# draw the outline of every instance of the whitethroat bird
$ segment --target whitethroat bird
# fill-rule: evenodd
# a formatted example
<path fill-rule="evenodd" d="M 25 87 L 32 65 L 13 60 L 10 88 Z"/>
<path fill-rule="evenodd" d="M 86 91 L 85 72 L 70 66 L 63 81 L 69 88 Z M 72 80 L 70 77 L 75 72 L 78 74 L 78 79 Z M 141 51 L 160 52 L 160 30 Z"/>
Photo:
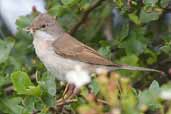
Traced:
<path fill-rule="evenodd" d="M 77 40 L 69 34 L 65 32 L 55 18 L 47 14 L 40 14 L 33 20 L 32 24 L 27 27 L 26 30 L 27 31 L 31 32 L 33 36 L 33 43 L 35 50 L 36 53 L 38 57 L 45 66 L 50 73 L 58 79 L 62 81 L 66 81 L 66 73 L 75 69 L 74 66 L 75 66 L 79 65 L 81 68 L 86 70 L 89 74 L 94 73 L 96 73 L 97 69 L 105 69 L 109 71 L 115 71 L 113 70 L 123 69 L 139 71 L 149 71 L 161 73 L 161 71 L 147 68 L 130 66 L 126 65 L 121 65 L 115 64 L 111 61 L 105 58 L 97 52 L 97 51 L 86 45 Z M 81 78 L 80 76 L 78 75 L 80 79 Z"/>

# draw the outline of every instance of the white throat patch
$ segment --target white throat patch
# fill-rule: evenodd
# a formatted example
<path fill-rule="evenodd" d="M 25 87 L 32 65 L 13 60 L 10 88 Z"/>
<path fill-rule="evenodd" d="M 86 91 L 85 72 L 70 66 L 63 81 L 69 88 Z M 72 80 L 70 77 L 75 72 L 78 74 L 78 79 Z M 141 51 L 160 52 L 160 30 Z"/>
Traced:
<path fill-rule="evenodd" d="M 45 31 L 38 30 L 34 33 L 33 37 L 34 35 L 34 38 L 38 39 L 36 38 L 43 40 L 45 40 L 54 41 L 55 39 L 56 38 L 51 35 L 45 32 Z"/>

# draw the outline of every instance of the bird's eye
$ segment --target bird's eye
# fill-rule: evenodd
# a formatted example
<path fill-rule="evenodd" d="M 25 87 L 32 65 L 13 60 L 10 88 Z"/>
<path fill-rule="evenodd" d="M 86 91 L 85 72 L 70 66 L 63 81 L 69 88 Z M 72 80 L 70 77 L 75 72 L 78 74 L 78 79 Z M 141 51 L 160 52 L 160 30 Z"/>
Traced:
<path fill-rule="evenodd" d="M 45 28 L 47 26 L 44 24 L 40 27 Z"/>

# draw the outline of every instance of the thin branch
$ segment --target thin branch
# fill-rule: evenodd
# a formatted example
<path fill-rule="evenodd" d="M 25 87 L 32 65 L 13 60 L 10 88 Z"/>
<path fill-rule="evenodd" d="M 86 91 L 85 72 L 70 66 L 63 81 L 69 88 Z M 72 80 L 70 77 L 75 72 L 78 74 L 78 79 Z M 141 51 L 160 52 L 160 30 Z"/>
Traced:
<path fill-rule="evenodd" d="M 104 0 L 100 0 L 96 2 L 90 7 L 86 10 L 78 23 L 70 30 L 70 34 L 72 35 L 75 34 L 75 33 L 79 28 L 86 20 L 91 12 L 96 8 L 102 4 L 102 2 L 106 1 Z"/>
<path fill-rule="evenodd" d="M 107 101 L 101 99 L 97 99 L 97 102 L 107 105 L 111 106 L 110 105 Z"/>
<path fill-rule="evenodd" d="M 79 101 L 76 99 L 70 99 L 68 100 L 65 101 L 65 99 L 63 102 L 57 103 L 57 106 L 60 106 L 68 104 Z"/>

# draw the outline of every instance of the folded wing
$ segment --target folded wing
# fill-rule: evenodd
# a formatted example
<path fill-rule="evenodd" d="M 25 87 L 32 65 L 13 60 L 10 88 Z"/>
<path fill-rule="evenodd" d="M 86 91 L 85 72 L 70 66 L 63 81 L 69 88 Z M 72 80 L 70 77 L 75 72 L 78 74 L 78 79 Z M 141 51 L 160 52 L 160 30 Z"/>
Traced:
<path fill-rule="evenodd" d="M 88 64 L 103 65 L 114 65 L 111 61 L 106 59 L 102 56 L 95 50 L 91 48 L 80 42 L 68 34 L 66 32 L 65 34 L 61 36 L 63 37 L 57 39 L 53 44 L 54 48 L 56 53 L 66 58 L 71 58 L 69 59 L 77 60 L 83 62 L 90 63 Z"/>

